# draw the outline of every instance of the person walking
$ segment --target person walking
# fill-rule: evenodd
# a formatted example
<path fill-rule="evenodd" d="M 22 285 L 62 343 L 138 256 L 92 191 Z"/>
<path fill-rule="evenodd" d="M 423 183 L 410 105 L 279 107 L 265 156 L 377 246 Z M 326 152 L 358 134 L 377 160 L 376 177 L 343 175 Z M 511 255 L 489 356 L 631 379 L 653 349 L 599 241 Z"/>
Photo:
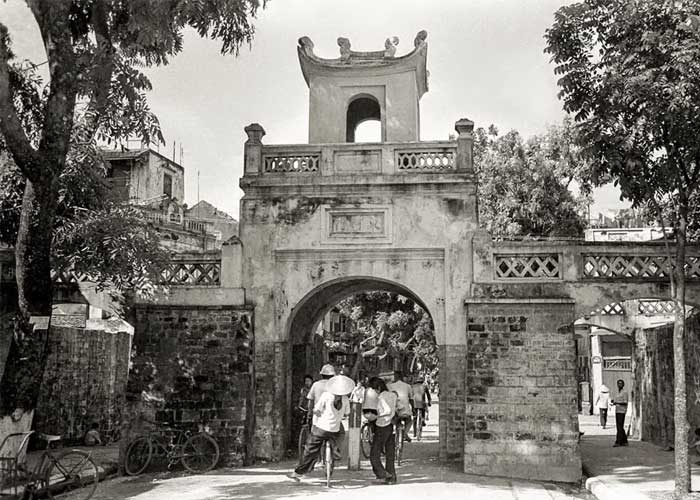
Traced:
<path fill-rule="evenodd" d="M 395 468 L 395 440 L 393 422 L 396 412 L 396 407 L 398 398 L 395 392 L 389 390 L 383 380 L 377 376 L 369 380 L 369 387 L 378 394 L 374 437 L 370 453 L 370 462 L 376 478 L 387 484 L 395 484 L 397 480 Z M 381 454 L 384 453 L 386 460 L 385 466 L 381 461 Z"/>
<path fill-rule="evenodd" d="M 624 390 L 624 382 L 621 378 L 617 380 L 618 393 L 612 402 L 615 406 L 615 415 L 617 432 L 614 447 L 623 446 L 627 446 L 628 442 L 627 435 L 624 428 L 624 423 L 629 401 L 629 396 L 628 392 Z"/>
<path fill-rule="evenodd" d="M 387 385 L 388 390 L 393 391 L 397 394 L 398 398 L 397 400 L 396 411 L 398 417 L 404 424 L 404 431 L 403 435 L 405 442 L 412 442 L 408 434 L 408 429 L 410 429 L 412 421 L 412 401 L 413 397 L 411 385 L 403 381 L 403 376 L 401 371 L 395 371 L 393 377 L 393 382 L 388 384 Z"/>
<path fill-rule="evenodd" d="M 413 414 L 413 429 L 414 437 L 417 436 L 417 430 L 418 414 L 420 414 L 424 425 L 427 417 L 426 410 L 431 404 L 431 398 L 430 393 L 421 376 L 419 375 L 416 379 L 415 383 L 411 386 Z"/>
<path fill-rule="evenodd" d="M 330 441 L 333 452 L 334 461 L 340 460 L 339 442 L 342 438 L 344 433 L 341 423 L 342 418 L 349 413 L 349 403 L 347 397 L 356 385 L 353 380 L 343 375 L 337 375 L 327 380 L 324 391 L 315 404 L 313 410 L 315 420 L 304 448 L 303 454 L 298 465 L 288 477 L 298 482 L 301 477 L 312 469 L 317 459 L 325 441 Z"/>
<path fill-rule="evenodd" d="M 606 385 L 602 385 L 600 389 L 599 393 L 596 399 L 595 404 L 599 411 L 600 423 L 601 427 L 604 429 L 606 428 L 607 420 L 608 408 L 610 404 L 610 399 L 609 390 Z"/>

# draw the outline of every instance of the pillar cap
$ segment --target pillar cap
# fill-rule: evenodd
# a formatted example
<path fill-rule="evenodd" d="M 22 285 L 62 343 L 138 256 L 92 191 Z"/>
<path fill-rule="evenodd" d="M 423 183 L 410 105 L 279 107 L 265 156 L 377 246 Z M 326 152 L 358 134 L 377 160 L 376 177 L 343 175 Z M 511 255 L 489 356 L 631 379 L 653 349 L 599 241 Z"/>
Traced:
<path fill-rule="evenodd" d="M 455 124 L 455 130 L 461 135 L 468 134 L 472 134 L 474 126 L 474 122 L 467 118 L 463 118 L 458 120 Z"/>
<path fill-rule="evenodd" d="M 252 123 L 244 128 L 245 133 L 248 135 L 248 139 L 246 142 L 250 144 L 261 144 L 262 137 L 265 136 L 266 133 L 264 129 L 260 124 L 256 123 Z"/>

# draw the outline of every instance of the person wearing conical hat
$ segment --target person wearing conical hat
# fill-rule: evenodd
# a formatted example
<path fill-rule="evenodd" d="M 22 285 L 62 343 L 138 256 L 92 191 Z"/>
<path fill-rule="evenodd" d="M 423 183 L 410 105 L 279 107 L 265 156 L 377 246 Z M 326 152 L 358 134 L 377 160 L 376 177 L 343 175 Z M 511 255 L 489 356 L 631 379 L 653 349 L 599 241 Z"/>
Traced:
<path fill-rule="evenodd" d="M 602 385 L 599 393 L 596 399 L 595 405 L 598 409 L 600 418 L 600 424 L 603 429 L 606 429 L 608 408 L 610 404 L 610 398 L 608 386 Z"/>
<path fill-rule="evenodd" d="M 340 452 L 338 444 L 344 433 L 341 421 L 349 412 L 349 405 L 348 396 L 355 387 L 354 381 L 345 375 L 336 375 L 327 380 L 324 392 L 315 404 L 313 411 L 315 419 L 305 445 L 303 455 L 298 465 L 288 477 L 298 482 L 302 476 L 311 470 L 325 441 L 329 441 L 333 452 L 334 461 L 340 459 Z"/>

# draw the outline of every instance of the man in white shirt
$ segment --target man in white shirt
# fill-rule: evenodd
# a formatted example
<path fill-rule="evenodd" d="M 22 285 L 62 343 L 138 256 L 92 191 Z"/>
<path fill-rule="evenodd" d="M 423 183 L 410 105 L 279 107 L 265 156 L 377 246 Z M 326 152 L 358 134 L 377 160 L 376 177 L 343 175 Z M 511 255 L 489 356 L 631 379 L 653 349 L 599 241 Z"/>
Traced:
<path fill-rule="evenodd" d="M 399 371 L 394 371 L 394 382 L 387 384 L 388 389 L 395 392 L 398 397 L 396 408 L 396 415 L 404 424 L 404 439 L 407 443 L 411 441 L 406 431 L 411 427 L 412 418 L 411 401 L 413 394 L 411 386 L 402 380 L 402 373 Z"/>
<path fill-rule="evenodd" d="M 334 365 L 329 364 L 325 364 L 320 371 L 321 379 L 313 383 L 307 395 L 308 407 L 309 415 L 312 415 L 312 421 L 315 425 L 316 418 L 314 411 L 315 405 L 325 391 L 327 380 L 336 375 Z"/>
<path fill-rule="evenodd" d="M 354 387 L 354 382 L 341 374 L 328 380 L 326 386 L 328 390 L 321 395 L 313 407 L 314 422 L 298 466 L 288 477 L 297 481 L 306 473 L 310 471 L 317 459 L 325 441 L 330 441 L 335 461 L 340 458 L 340 452 L 338 444 L 344 433 L 341 423 L 342 418 L 349 413 L 349 402 L 347 396 Z M 334 385 L 333 379 L 348 379 Z"/>
<path fill-rule="evenodd" d="M 628 392 L 624 390 L 624 382 L 621 378 L 617 380 L 618 394 L 612 402 L 615 406 L 616 429 L 617 427 L 616 439 L 614 447 L 623 446 L 627 446 L 628 442 L 627 435 L 624 428 L 624 423 L 629 401 L 629 397 Z"/>

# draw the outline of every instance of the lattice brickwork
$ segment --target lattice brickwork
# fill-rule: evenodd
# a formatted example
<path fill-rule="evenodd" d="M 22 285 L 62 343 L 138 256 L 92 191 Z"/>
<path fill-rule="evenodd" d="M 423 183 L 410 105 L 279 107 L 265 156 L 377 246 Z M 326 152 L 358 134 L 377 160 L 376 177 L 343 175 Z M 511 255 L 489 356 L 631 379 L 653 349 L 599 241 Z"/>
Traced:
<path fill-rule="evenodd" d="M 58 271 L 52 271 L 51 274 L 53 282 L 58 284 L 79 283 L 90 281 L 90 277 L 86 274 L 82 273 L 78 273 L 68 270 L 62 270 Z"/>
<path fill-rule="evenodd" d="M 264 173 L 294 173 L 315 172 L 319 170 L 320 154 L 306 154 L 302 155 L 264 155 Z"/>
<path fill-rule="evenodd" d="M 652 316 L 657 315 L 663 315 L 674 314 L 676 309 L 673 301 L 667 300 L 658 300 L 648 301 L 638 301 L 638 310 L 639 314 Z"/>
<path fill-rule="evenodd" d="M 424 171 L 447 170 L 455 169 L 455 151 L 397 151 L 396 156 L 396 163 L 399 171 Z"/>
<path fill-rule="evenodd" d="M 640 278 L 647 279 L 667 279 L 671 268 L 671 262 L 668 257 L 660 255 L 598 255 L 584 254 L 583 278 L 610 279 Z M 687 279 L 700 279 L 700 257 L 686 257 L 685 271 Z"/>
<path fill-rule="evenodd" d="M 204 261 L 200 262 L 192 261 L 174 261 L 167 264 L 161 272 L 162 279 L 162 283 L 173 285 L 202 286 L 218 286 L 220 283 L 220 274 L 221 266 L 219 261 Z"/>
<path fill-rule="evenodd" d="M 554 278 L 561 278 L 561 268 L 559 254 L 532 254 L 528 255 L 494 255 L 495 263 L 496 277 L 502 279 L 531 279 Z"/>
<path fill-rule="evenodd" d="M 626 313 L 623 303 L 619 302 L 614 302 L 605 305 L 591 312 L 591 316 L 618 316 L 625 315 Z"/>

